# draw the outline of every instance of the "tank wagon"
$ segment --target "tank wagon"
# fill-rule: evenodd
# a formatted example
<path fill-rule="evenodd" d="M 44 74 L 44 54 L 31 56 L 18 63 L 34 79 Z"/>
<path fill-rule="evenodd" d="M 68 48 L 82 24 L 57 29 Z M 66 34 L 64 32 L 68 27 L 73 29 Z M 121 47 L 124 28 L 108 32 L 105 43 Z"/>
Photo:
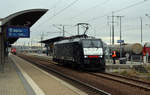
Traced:
<path fill-rule="evenodd" d="M 131 56 L 141 56 L 142 55 L 143 47 L 140 43 L 135 43 L 131 44 L 122 44 L 122 56 L 125 57 L 129 57 L 130 60 Z M 116 51 L 117 52 L 117 56 L 119 59 L 120 55 L 120 45 L 113 45 L 109 46 L 111 49 L 111 51 Z"/>
<path fill-rule="evenodd" d="M 101 39 L 95 39 L 91 38 L 87 37 L 89 38 L 76 38 L 64 40 L 57 42 L 54 43 L 54 49 L 53 60 L 59 63 L 60 64 L 66 65 L 70 65 L 75 68 L 90 70 L 99 70 L 104 71 L 105 69 L 105 58 L 104 54 L 103 43 Z"/>

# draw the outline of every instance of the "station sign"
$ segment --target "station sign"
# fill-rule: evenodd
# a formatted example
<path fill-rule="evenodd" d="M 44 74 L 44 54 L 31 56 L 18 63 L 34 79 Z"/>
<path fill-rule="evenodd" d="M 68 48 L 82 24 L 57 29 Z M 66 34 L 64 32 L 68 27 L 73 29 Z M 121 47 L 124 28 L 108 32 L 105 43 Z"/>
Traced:
<path fill-rule="evenodd" d="M 124 40 L 117 40 L 117 43 L 124 43 Z"/>
<path fill-rule="evenodd" d="M 6 30 L 7 34 L 7 37 L 10 38 L 29 38 L 30 36 L 30 31 L 29 27 L 16 27 L 12 26 L 14 27 L 7 27 L 7 32 Z"/>

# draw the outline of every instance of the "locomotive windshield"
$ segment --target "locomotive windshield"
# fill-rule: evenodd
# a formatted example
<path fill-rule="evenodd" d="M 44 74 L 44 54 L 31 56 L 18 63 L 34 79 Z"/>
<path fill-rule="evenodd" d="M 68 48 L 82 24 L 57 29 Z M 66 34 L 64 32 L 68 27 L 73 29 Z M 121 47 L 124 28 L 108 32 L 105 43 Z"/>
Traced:
<path fill-rule="evenodd" d="M 82 40 L 83 46 L 83 48 L 101 48 L 102 46 L 102 44 L 100 40 L 92 39 L 85 39 L 87 40 Z"/>

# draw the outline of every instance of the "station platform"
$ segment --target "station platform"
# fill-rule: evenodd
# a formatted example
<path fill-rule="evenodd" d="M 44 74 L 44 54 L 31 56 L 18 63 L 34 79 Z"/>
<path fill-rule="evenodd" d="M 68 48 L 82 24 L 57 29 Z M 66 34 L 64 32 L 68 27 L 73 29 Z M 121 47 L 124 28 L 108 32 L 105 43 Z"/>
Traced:
<path fill-rule="evenodd" d="M 142 66 L 144 64 L 136 63 L 138 64 L 133 63 L 135 64 L 106 64 L 106 68 L 109 69 L 131 69 L 138 66 Z"/>
<path fill-rule="evenodd" d="M 17 73 L 17 69 L 16 71 L 15 67 L 9 58 L 8 58 L 5 63 L 4 67 L 4 71 L 1 71 L 0 74 L 0 95 L 28 95 L 28 93 L 26 92 L 22 82 L 18 74 Z"/>
<path fill-rule="evenodd" d="M 106 67 L 108 69 L 131 69 L 135 67 L 146 66 L 150 66 L 150 63 L 137 62 L 127 61 L 126 60 L 126 64 L 120 64 L 118 59 L 117 61 L 116 59 L 116 65 L 115 63 L 114 65 L 112 60 L 108 62 L 107 60 Z"/>
<path fill-rule="evenodd" d="M 87 95 L 86 93 L 62 80 L 50 74 L 39 68 L 24 60 L 14 55 L 12 55 L 10 54 L 6 61 L 4 68 L 4 72 L 0 72 L 0 95 Z"/>

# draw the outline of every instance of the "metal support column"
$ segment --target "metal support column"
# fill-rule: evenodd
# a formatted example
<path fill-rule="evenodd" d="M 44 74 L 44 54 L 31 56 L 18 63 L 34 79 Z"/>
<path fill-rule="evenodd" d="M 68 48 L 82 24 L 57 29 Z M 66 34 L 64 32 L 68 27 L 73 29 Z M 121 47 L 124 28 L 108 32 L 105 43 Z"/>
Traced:
<path fill-rule="evenodd" d="M 63 38 L 65 35 L 65 28 L 63 24 Z"/>
<path fill-rule="evenodd" d="M 121 27 L 121 18 L 124 16 L 117 16 L 120 20 L 120 41 L 122 40 L 122 36 Z M 122 57 L 122 42 L 120 42 L 120 58 Z"/>
<path fill-rule="evenodd" d="M 114 13 L 112 11 L 112 45 L 114 45 Z"/>
<path fill-rule="evenodd" d="M 77 33 L 78 31 L 77 35 L 79 35 L 79 24 L 77 24 Z"/>
<path fill-rule="evenodd" d="M 2 30 L 0 30 L 0 72 L 3 72 L 4 70 L 4 64 L 5 60 L 4 53 L 4 36 L 2 32 Z"/>
<path fill-rule="evenodd" d="M 140 17 L 141 25 L 141 45 L 142 43 L 142 17 Z"/>

